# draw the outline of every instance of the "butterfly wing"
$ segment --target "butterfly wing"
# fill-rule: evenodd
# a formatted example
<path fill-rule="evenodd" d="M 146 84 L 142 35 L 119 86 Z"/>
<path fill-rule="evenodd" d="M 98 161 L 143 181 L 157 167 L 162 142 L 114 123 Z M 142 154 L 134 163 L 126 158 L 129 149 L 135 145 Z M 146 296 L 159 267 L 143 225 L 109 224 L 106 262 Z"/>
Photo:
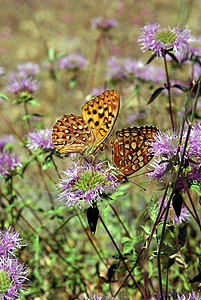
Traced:
<path fill-rule="evenodd" d="M 138 128 L 136 127 L 123 129 L 116 132 L 116 138 L 113 144 L 113 161 L 116 166 L 119 170 L 122 175 L 128 176 L 132 174 L 147 164 L 152 158 L 148 151 L 149 145 L 148 140 L 152 140 L 154 134 L 159 130 L 155 127 L 151 126 L 143 126 Z"/>
<path fill-rule="evenodd" d="M 94 147 L 98 147 L 107 138 L 111 131 L 114 125 L 118 115 L 120 103 L 119 95 L 116 91 L 110 90 L 105 92 L 93 99 L 86 103 L 82 108 L 82 115 L 84 120 L 88 123 L 94 134 L 96 138 L 96 142 L 94 143 Z"/>
<path fill-rule="evenodd" d="M 60 153 L 71 153 L 75 152 L 83 153 L 88 146 L 89 144 L 93 144 L 96 140 L 96 138 L 94 134 L 89 126 L 81 116 L 73 115 L 75 114 L 71 114 L 69 115 L 65 115 L 54 124 L 52 132 L 52 141 L 54 145 L 55 148 L 59 150 Z"/>

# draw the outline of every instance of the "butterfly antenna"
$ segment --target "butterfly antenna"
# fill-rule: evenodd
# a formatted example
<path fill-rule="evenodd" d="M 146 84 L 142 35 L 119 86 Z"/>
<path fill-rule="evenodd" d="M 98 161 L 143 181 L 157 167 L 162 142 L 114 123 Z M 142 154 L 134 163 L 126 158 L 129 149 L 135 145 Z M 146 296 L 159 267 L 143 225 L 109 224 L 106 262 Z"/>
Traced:
<path fill-rule="evenodd" d="M 133 181 L 129 179 L 129 182 L 131 182 L 140 188 L 144 191 L 146 192 L 147 190 Z"/>

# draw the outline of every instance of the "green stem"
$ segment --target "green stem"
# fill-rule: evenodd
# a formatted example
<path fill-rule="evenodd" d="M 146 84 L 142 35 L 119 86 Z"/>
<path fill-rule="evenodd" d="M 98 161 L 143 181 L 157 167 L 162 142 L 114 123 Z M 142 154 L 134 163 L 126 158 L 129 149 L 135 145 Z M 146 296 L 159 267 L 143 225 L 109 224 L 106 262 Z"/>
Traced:
<path fill-rule="evenodd" d="M 170 204 L 174 194 L 181 171 L 183 164 L 185 153 L 187 146 L 189 138 L 192 125 L 195 111 L 197 105 L 198 97 L 199 99 L 199 95 L 201 80 L 199 77 L 198 87 L 194 102 L 191 116 L 190 120 L 186 137 L 180 163 L 178 169 L 175 182 L 174 183 L 171 194 L 168 201 L 165 215 L 163 224 L 161 237 L 159 246 L 157 258 L 158 266 L 159 283 L 161 296 L 161 300 L 163 300 L 162 282 L 161 271 L 160 257 L 161 253 L 162 245 L 163 242 L 165 229 L 168 215 Z"/>
<path fill-rule="evenodd" d="M 173 114 L 171 100 L 171 96 L 170 89 L 171 85 L 170 84 L 168 71 L 167 64 L 166 56 L 164 54 L 164 60 L 165 68 L 167 83 L 168 96 L 169 104 L 169 109 L 171 121 L 172 129 L 174 132 L 174 125 Z"/>

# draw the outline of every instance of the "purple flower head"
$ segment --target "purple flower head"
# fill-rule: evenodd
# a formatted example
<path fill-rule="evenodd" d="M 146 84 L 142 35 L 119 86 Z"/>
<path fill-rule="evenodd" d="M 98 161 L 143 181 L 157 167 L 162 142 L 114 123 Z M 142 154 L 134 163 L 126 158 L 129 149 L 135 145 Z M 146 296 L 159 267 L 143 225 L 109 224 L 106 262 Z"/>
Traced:
<path fill-rule="evenodd" d="M 0 153 L 0 177 L 2 177 L 6 175 L 9 175 L 11 172 L 16 170 L 16 168 L 21 167 L 22 167 L 22 165 L 18 158 L 17 154 L 13 153 L 12 154 L 8 151 L 3 151 L 1 152 Z"/>
<path fill-rule="evenodd" d="M 78 54 L 74 53 L 76 54 L 72 54 L 63 57 L 58 60 L 57 65 L 59 69 L 66 69 L 70 71 L 75 71 L 79 70 L 87 65 L 88 62 L 87 61 L 82 55 Z"/>
<path fill-rule="evenodd" d="M 22 246 L 26 246 L 25 245 L 21 245 L 20 242 L 22 239 L 23 238 L 19 238 L 19 232 L 15 232 L 9 228 L 7 229 L 5 229 L 4 232 L 0 232 L 0 256 L 5 255 L 3 256 L 7 256 L 9 254 L 14 255 L 14 251 L 16 248 L 21 249 Z"/>
<path fill-rule="evenodd" d="M 8 91 L 18 95 L 19 98 L 28 94 L 32 94 L 41 87 L 38 81 L 32 77 L 27 75 L 24 75 L 20 73 L 19 73 L 12 72 L 8 74 L 8 80 L 7 89 Z"/>
<path fill-rule="evenodd" d="M 199 300 L 200 298 L 200 292 L 196 293 L 197 292 L 190 292 L 192 293 L 186 292 L 178 293 L 174 291 L 173 292 L 169 291 L 168 290 L 167 299 L 170 300 Z M 152 300 L 161 300 L 161 296 L 159 291 L 158 293 L 154 293 L 154 297 L 152 297 Z M 163 293 L 164 295 L 164 300 L 165 298 L 165 292 Z"/>
<path fill-rule="evenodd" d="M 167 300 L 177 300 L 177 294 L 175 290 L 171 291 L 168 291 L 167 294 Z M 154 297 L 152 297 L 152 300 L 161 300 L 161 296 L 160 292 L 156 292 L 158 293 L 154 293 Z M 164 300 L 166 295 L 165 291 L 164 290 L 163 295 Z"/>
<path fill-rule="evenodd" d="M 95 294 L 89 298 L 86 296 L 84 298 L 82 297 L 78 299 L 83 300 L 112 300 L 115 298 L 110 296 L 106 295 L 108 296 L 103 296 L 100 294 Z"/>
<path fill-rule="evenodd" d="M 184 222 L 188 221 L 190 218 L 191 217 L 190 214 L 185 206 L 182 206 L 181 211 L 179 218 L 177 216 L 174 211 L 172 203 L 172 201 L 170 207 L 167 220 L 170 221 L 168 222 L 174 226 L 177 224 L 182 224 Z M 163 205 L 163 208 L 166 208 L 168 200 L 167 198 L 166 198 Z M 162 202 L 162 198 L 163 198 L 162 196 L 159 200 L 159 204 L 158 208 L 159 210 Z M 162 222 L 164 219 L 164 215 L 161 219 Z"/>
<path fill-rule="evenodd" d="M 146 65 L 141 61 L 126 59 L 125 62 L 125 68 L 128 73 L 129 74 L 144 81 L 151 81 L 157 83 L 162 81 L 163 83 L 165 80 L 165 71 L 161 68 L 157 66 L 151 65 Z"/>
<path fill-rule="evenodd" d="M 41 148 L 47 151 L 55 149 L 53 144 L 52 141 L 52 133 L 51 129 L 47 128 L 47 129 L 36 130 L 32 132 L 29 132 L 28 137 L 27 143 L 30 150 L 31 149 L 36 150 L 36 149 Z"/>
<path fill-rule="evenodd" d="M 163 56 L 167 51 L 171 51 L 178 52 L 176 51 L 188 52 L 190 48 L 190 47 L 189 43 L 194 40 L 190 33 L 190 30 L 186 28 L 182 29 L 182 30 L 177 27 L 175 27 L 172 29 L 169 28 L 161 29 L 159 24 L 157 23 L 149 23 L 142 28 L 142 32 L 140 37 L 138 40 L 139 43 L 143 52 L 150 50 L 158 56 Z"/>
<path fill-rule="evenodd" d="M 0 271 L 1 293 L 1 297 L 0 299 L 4 299 L 9 300 L 19 299 L 21 293 L 22 294 L 26 294 L 25 281 L 28 280 L 27 277 L 27 268 L 23 265 L 19 263 L 17 259 L 11 258 L 8 256 L 1 256 L 0 259 Z"/>
<path fill-rule="evenodd" d="M 109 58 L 107 62 L 108 66 L 108 67 L 107 71 L 106 76 L 109 80 L 116 81 L 118 82 L 119 80 L 126 79 L 127 75 L 127 70 L 125 68 L 125 59 L 121 59 L 114 56 L 113 56 Z"/>
<path fill-rule="evenodd" d="M 65 205 L 69 207 L 73 207 L 78 203 L 79 208 L 81 208 L 85 205 L 93 205 L 93 201 L 96 201 L 100 196 L 108 188 L 115 188 L 117 184 L 116 178 L 114 177 L 110 168 L 104 169 L 103 164 L 99 163 L 93 162 L 93 165 L 90 161 L 84 160 L 82 166 L 79 162 L 74 162 L 74 167 L 67 167 L 63 174 L 62 178 L 58 184 L 58 187 L 60 191 L 58 201 L 65 201 Z"/>
<path fill-rule="evenodd" d="M 148 174 L 153 180 L 157 180 L 158 184 L 163 184 L 170 180 L 174 183 L 174 178 L 176 178 L 177 169 L 181 156 L 183 152 L 185 140 L 186 141 L 187 129 L 183 134 L 176 164 L 173 169 L 173 173 L 170 173 L 180 141 L 180 134 L 171 133 L 170 131 L 165 132 L 158 132 L 154 137 L 154 142 L 150 144 L 150 153 L 155 156 L 155 157 L 150 165 L 153 171 Z M 187 146 L 184 158 L 183 171 L 183 178 L 185 179 L 187 186 L 191 187 L 190 186 L 193 181 L 201 182 L 201 176 L 199 164 L 201 163 L 201 124 L 193 124 Z M 177 189 L 185 188 L 183 181 L 181 174 L 177 183 Z"/>
<path fill-rule="evenodd" d="M 117 27 L 118 25 L 118 24 L 115 19 L 111 18 L 106 20 L 102 22 L 102 18 L 101 17 L 97 17 L 93 19 L 92 19 L 91 23 L 92 25 L 92 29 L 103 29 L 104 31 L 108 31 L 110 29 L 114 27 Z"/>
<path fill-rule="evenodd" d="M 17 69 L 19 73 L 21 76 L 25 76 L 25 77 L 27 76 L 29 76 L 27 77 L 32 76 L 39 73 L 40 72 L 40 68 L 38 64 L 36 63 L 29 62 L 25 63 L 19 64 L 17 66 Z"/>
<path fill-rule="evenodd" d="M 7 145 L 5 144 L 12 143 L 13 143 L 13 136 L 11 135 L 4 135 L 6 136 L 1 136 L 0 139 L 0 151 L 4 150 L 2 149 Z"/>

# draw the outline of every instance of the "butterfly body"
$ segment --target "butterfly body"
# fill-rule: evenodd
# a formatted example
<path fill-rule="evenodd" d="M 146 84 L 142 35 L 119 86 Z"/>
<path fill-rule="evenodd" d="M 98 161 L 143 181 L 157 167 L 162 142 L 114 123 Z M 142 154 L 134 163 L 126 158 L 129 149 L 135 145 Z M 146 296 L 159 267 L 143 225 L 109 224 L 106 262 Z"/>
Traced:
<path fill-rule="evenodd" d="M 117 117 L 119 109 L 119 94 L 115 91 L 109 90 L 111 91 L 107 91 L 86 103 L 82 108 L 82 117 L 73 114 L 65 115 L 55 123 L 53 127 L 52 136 L 52 140 L 55 147 L 61 153 L 79 153 L 83 155 L 89 155 L 97 152 L 110 133 L 113 127 Z"/>

